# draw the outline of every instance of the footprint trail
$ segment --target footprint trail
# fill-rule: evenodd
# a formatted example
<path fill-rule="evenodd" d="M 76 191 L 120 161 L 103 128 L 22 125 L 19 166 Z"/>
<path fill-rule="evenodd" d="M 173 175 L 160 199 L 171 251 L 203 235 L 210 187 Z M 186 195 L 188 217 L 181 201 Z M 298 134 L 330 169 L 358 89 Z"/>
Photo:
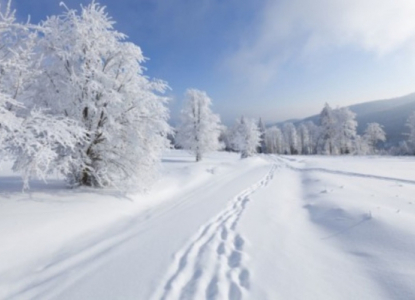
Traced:
<path fill-rule="evenodd" d="M 206 299 L 210 300 L 221 299 L 238 300 L 243 298 L 244 294 L 250 287 L 250 271 L 243 265 L 246 258 L 244 251 L 245 240 L 236 230 L 239 221 L 250 200 L 250 196 L 258 190 L 266 186 L 273 178 L 278 167 L 275 163 L 263 179 L 240 193 L 231 200 L 226 209 L 202 227 L 190 243 L 177 253 L 164 281 L 152 299 L 157 300 L 163 300 L 178 299 L 182 300 L 191 299 Z"/>

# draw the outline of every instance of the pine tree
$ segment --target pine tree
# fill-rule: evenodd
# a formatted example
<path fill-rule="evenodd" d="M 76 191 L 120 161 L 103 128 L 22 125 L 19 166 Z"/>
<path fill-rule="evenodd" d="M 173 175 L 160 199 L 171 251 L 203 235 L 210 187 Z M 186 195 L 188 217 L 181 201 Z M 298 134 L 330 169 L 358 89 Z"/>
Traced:
<path fill-rule="evenodd" d="M 210 99 L 205 92 L 194 89 L 189 89 L 186 93 L 186 99 L 181 114 L 181 123 L 178 128 L 177 139 L 177 143 L 183 148 L 191 151 L 196 156 L 196 161 L 200 161 L 205 153 L 208 152 L 218 150 L 220 146 L 219 142 L 219 138 L 221 131 L 220 119 L 218 115 L 212 113 L 210 107 L 212 103 Z"/>

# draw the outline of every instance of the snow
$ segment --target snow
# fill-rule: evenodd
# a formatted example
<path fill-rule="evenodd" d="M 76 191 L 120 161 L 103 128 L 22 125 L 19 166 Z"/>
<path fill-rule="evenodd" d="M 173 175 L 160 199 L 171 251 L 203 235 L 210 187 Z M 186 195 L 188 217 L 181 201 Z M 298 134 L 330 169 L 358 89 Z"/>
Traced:
<path fill-rule="evenodd" d="M 47 184 L 34 181 L 29 192 L 21 193 L 22 181 L 6 164 L 0 172 L 0 299 L 415 299 L 415 201 L 413 197 L 415 190 L 415 157 L 283 156 L 263 155 L 240 160 L 238 154 L 219 152 L 207 155 L 203 161 L 195 163 L 193 156 L 182 151 L 172 151 L 164 154 L 161 167 L 162 176 L 148 194 L 125 194 L 117 190 L 101 189 L 66 189 L 62 180 L 50 178 Z"/>

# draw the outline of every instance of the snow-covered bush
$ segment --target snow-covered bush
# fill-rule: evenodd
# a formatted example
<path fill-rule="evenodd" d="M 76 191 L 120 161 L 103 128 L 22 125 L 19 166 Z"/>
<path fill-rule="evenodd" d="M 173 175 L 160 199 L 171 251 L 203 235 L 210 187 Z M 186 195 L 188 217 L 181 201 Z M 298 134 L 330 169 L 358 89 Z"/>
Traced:
<path fill-rule="evenodd" d="M 220 119 L 218 115 L 212 113 L 210 107 L 212 103 L 210 99 L 205 92 L 195 89 L 189 89 L 186 93 L 186 97 L 183 108 L 181 112 L 181 122 L 178 128 L 176 139 L 177 144 L 183 148 L 193 152 L 196 158 L 196 161 L 200 161 L 206 152 L 214 151 L 220 149 L 219 137 L 221 133 L 221 128 Z"/>

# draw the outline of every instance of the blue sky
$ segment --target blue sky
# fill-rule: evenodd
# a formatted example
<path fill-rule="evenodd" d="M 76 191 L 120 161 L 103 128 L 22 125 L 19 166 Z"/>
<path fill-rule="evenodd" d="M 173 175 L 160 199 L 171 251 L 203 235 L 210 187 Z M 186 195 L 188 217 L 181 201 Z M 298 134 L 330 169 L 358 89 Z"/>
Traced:
<path fill-rule="evenodd" d="M 267 123 L 308 116 L 319 112 L 325 102 L 334 106 L 395 97 L 415 92 L 415 1 L 411 0 L 248 0 L 101 0 L 116 23 L 116 29 L 128 35 L 130 40 L 140 46 L 150 60 L 146 63 L 147 75 L 167 81 L 172 89 L 169 94 L 172 98 L 170 105 L 173 120 L 177 118 L 184 92 L 188 88 L 197 88 L 206 91 L 213 101 L 213 109 L 220 114 L 224 122 L 230 124 L 237 116 L 262 117 Z M 23 19 L 30 14 L 32 22 L 37 23 L 50 15 L 62 12 L 58 0 L 14 0 L 13 5 L 19 17 Z M 71 8 L 76 8 L 91 1 L 68 0 L 64 3 Z"/>

